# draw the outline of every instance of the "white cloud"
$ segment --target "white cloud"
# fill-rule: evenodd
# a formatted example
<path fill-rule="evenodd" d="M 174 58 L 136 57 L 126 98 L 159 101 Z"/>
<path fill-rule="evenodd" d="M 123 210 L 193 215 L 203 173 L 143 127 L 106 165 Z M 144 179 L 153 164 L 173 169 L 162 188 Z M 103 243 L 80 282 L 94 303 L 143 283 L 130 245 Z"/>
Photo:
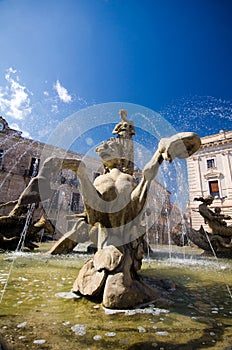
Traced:
<path fill-rule="evenodd" d="M 19 77 L 16 75 L 17 71 L 11 67 L 6 71 L 5 78 L 8 84 L 4 87 L 0 87 L 0 109 L 5 115 L 18 120 L 24 120 L 27 115 L 31 114 L 32 108 L 31 108 L 29 95 L 30 93 L 25 86 L 19 83 Z"/>
<path fill-rule="evenodd" d="M 9 74 L 10 73 L 16 73 L 17 71 L 11 67 L 8 69 Z"/>
<path fill-rule="evenodd" d="M 29 138 L 31 138 L 31 136 L 29 132 L 24 130 L 21 130 L 17 123 L 12 123 L 8 126 L 11 126 L 9 127 L 15 130 L 23 132 L 22 133 L 22 137 Z"/>
<path fill-rule="evenodd" d="M 65 103 L 70 103 L 72 100 L 71 94 L 70 96 L 67 90 L 67 89 L 62 86 L 61 85 L 58 79 L 56 82 L 56 84 L 54 84 L 54 88 L 56 91 L 61 101 L 63 101 Z"/>

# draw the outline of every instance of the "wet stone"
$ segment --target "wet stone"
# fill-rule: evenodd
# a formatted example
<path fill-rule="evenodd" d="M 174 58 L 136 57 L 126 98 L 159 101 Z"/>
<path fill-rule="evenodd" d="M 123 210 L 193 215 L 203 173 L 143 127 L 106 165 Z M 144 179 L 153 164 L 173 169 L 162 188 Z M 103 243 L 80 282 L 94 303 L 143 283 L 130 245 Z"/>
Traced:
<path fill-rule="evenodd" d="M 146 329 L 144 327 L 140 326 L 137 327 L 137 328 L 140 334 L 141 333 L 145 333 L 146 331 Z"/>
<path fill-rule="evenodd" d="M 156 335 L 161 336 L 168 336 L 169 333 L 166 331 L 158 331 L 157 330 Z"/>
<path fill-rule="evenodd" d="M 100 272 L 96 270 L 93 264 L 93 260 L 89 260 L 82 268 L 80 271 L 78 276 L 73 286 L 73 292 L 78 292 L 82 294 L 82 295 L 91 296 L 98 295 L 100 292 L 104 284 L 106 278 L 106 274 L 104 270 Z"/>
<path fill-rule="evenodd" d="M 116 334 L 115 332 L 108 332 L 104 334 L 109 337 L 113 337 L 117 335 Z"/>
<path fill-rule="evenodd" d="M 69 299 L 77 299 L 81 297 L 76 294 L 71 292 L 58 292 L 60 293 L 56 293 L 55 296 L 60 298 Z"/>
<path fill-rule="evenodd" d="M 87 325 L 83 324 L 77 324 L 73 326 L 72 325 L 71 329 L 76 335 L 80 336 L 84 336 L 86 333 L 86 331 Z"/>
<path fill-rule="evenodd" d="M 35 339 L 33 343 L 36 344 L 43 344 L 47 341 L 43 339 L 37 339 L 36 341 Z"/>
<path fill-rule="evenodd" d="M 23 322 L 17 325 L 18 328 L 22 328 L 26 326 L 27 324 L 27 322 Z"/>
<path fill-rule="evenodd" d="M 93 336 L 93 339 L 96 341 L 98 341 L 102 339 L 102 336 L 98 335 L 94 335 L 96 336 Z"/>

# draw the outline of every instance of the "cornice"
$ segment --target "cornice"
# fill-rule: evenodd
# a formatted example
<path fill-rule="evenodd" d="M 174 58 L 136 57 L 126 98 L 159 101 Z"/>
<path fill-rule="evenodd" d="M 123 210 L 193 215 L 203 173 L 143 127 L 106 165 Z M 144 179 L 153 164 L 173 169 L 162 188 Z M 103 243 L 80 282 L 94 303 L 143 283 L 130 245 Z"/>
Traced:
<path fill-rule="evenodd" d="M 223 138 L 225 139 L 221 139 L 208 142 L 204 143 L 201 144 L 200 150 L 202 149 L 216 147 L 227 145 L 232 145 L 232 138 Z"/>
<path fill-rule="evenodd" d="M 224 175 L 219 171 L 213 170 L 211 170 L 209 171 L 208 172 L 204 174 L 204 178 L 208 180 L 212 178 L 218 178 L 218 179 Z"/>

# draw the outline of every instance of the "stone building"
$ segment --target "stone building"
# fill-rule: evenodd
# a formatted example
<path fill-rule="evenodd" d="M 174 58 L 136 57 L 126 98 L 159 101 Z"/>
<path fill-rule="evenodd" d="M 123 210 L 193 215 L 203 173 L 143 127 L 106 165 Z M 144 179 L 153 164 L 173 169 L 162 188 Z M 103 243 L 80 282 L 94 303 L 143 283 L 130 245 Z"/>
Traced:
<path fill-rule="evenodd" d="M 205 197 L 209 195 L 215 198 L 210 208 L 221 207 L 222 213 L 232 216 L 232 131 L 225 131 L 223 130 L 216 134 L 201 138 L 202 144 L 199 150 L 192 156 L 187 159 L 188 178 L 189 186 L 189 197 L 190 199 L 188 207 L 191 217 L 191 224 L 194 229 L 199 229 L 200 225 L 207 229 L 203 219 L 198 212 L 198 207 L 200 202 L 193 200 L 197 197 Z M 227 221 L 228 225 L 232 223 L 231 221 Z"/>
<path fill-rule="evenodd" d="M 32 176 L 36 176 L 39 169 L 45 158 L 51 155 L 69 158 L 76 158 L 81 159 L 83 156 L 79 153 L 58 149 L 50 145 L 22 137 L 22 132 L 10 128 L 7 122 L 4 118 L 0 117 L 0 205 L 4 203 L 17 200 L 22 192 L 28 184 Z M 83 211 L 83 204 L 81 198 L 78 179 L 72 171 L 64 170 L 58 174 L 55 178 L 51 178 L 52 195 L 50 199 L 44 202 L 43 206 L 49 218 L 56 227 L 56 232 L 59 236 L 65 232 L 71 227 L 73 223 L 65 220 L 65 216 Z M 104 170 L 99 160 L 92 158 L 90 159 L 86 157 L 85 162 L 89 171 L 89 176 L 92 180 Z M 0 215 L 7 215 L 14 205 L 7 207 L 0 208 Z M 41 214 L 42 208 L 40 203 L 34 215 L 38 219 Z"/>
<path fill-rule="evenodd" d="M 7 202 L 17 200 L 22 192 L 28 184 L 32 176 L 36 175 L 44 160 L 52 155 L 69 158 L 83 158 L 82 154 L 55 148 L 54 146 L 22 137 L 22 132 L 10 128 L 7 122 L 4 118 L 0 117 L 0 205 Z M 75 222 L 74 220 L 66 220 L 66 216 L 82 212 L 83 208 L 78 179 L 72 171 L 65 170 L 56 177 L 51 177 L 51 186 L 53 190 L 51 198 L 43 202 L 43 206 L 49 218 L 56 228 L 56 234 L 55 238 L 59 238 L 63 234 L 72 228 Z M 169 217 L 172 206 L 170 202 L 170 193 L 164 187 L 154 180 L 150 188 L 147 208 L 149 209 L 149 214 L 144 220 L 144 225 L 146 220 L 149 230 L 149 239 L 152 244 L 167 244 L 170 240 L 169 229 L 170 231 Z M 103 165 L 99 159 L 91 157 L 85 157 L 84 161 L 89 172 L 88 176 L 93 181 L 97 176 L 103 172 Z M 0 215 L 7 215 L 14 205 L 10 207 L 4 207 L 0 208 Z M 142 174 L 141 170 L 137 170 L 134 175 L 137 181 L 140 181 Z M 36 210 L 35 214 L 36 218 L 40 217 L 42 209 L 41 203 Z"/>

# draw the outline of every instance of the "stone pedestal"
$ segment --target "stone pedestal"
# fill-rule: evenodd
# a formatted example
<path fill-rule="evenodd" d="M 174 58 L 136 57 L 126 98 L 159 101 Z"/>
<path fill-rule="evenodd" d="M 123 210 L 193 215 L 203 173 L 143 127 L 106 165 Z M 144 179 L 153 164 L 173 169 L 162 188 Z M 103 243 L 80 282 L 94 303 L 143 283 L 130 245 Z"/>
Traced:
<path fill-rule="evenodd" d="M 80 271 L 78 276 L 73 286 L 73 292 L 78 293 L 84 296 L 96 298 L 102 301 L 104 307 L 116 309 L 122 309 L 134 307 L 141 304 L 149 302 L 159 297 L 160 293 L 158 289 L 154 289 L 145 284 L 137 272 L 141 267 L 143 255 L 143 238 L 138 238 L 137 240 L 120 247 L 108 246 L 97 251 L 97 252 L 91 260 L 87 261 Z"/>

